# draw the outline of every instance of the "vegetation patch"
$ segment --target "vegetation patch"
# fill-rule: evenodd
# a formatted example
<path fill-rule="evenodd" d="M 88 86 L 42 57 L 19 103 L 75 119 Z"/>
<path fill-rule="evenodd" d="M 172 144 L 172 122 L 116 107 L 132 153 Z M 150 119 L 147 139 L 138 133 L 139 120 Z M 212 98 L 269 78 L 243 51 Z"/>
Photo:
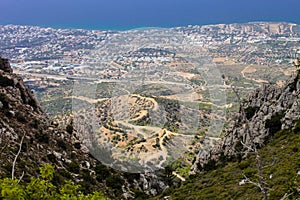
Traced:
<path fill-rule="evenodd" d="M 270 134 L 273 135 L 277 132 L 281 130 L 282 123 L 281 120 L 284 116 L 284 114 L 276 113 L 275 115 L 270 118 L 272 119 L 267 119 L 265 124 L 265 128 L 268 129 L 269 129 Z"/>
<path fill-rule="evenodd" d="M 95 192 L 91 194 L 84 195 L 82 191 L 82 187 L 73 183 L 72 181 L 68 180 L 59 180 L 59 176 L 55 175 L 54 167 L 49 164 L 40 167 L 40 178 L 31 178 L 30 182 L 26 184 L 20 184 L 18 179 L 10 179 L 8 178 L 0 179 L 0 199 L 9 199 L 13 200 L 18 199 L 26 200 L 37 199 L 71 199 L 78 200 L 76 199 L 85 200 L 89 200 L 93 199 L 102 200 L 108 199 L 100 192 Z M 64 183 L 58 186 L 52 183 L 52 181 L 57 181 Z"/>

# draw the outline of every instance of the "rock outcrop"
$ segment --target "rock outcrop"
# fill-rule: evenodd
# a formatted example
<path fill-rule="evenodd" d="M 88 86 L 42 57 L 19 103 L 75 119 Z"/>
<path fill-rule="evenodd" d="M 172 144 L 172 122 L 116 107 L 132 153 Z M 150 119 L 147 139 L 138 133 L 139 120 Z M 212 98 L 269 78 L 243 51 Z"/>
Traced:
<path fill-rule="evenodd" d="M 21 77 L 13 73 L 8 60 L 0 57 L 0 160 L 2 161 L 0 165 L 0 178 L 8 177 L 12 177 L 12 168 L 15 157 L 17 158 L 14 175 L 17 179 L 24 173 L 22 181 L 28 181 L 31 177 L 38 176 L 38 169 L 42 164 L 49 163 L 55 165 L 55 171 L 54 180 L 55 184 L 63 184 L 65 179 L 71 179 L 77 183 L 85 186 L 84 191 L 89 192 L 103 190 L 114 196 L 112 190 L 104 184 L 104 181 L 98 181 L 96 178 L 95 168 L 102 164 L 87 153 L 83 151 L 84 147 L 80 143 L 76 143 L 78 140 L 75 133 L 70 133 L 54 124 L 46 115 L 35 98 L 31 90 L 26 87 Z M 16 157 L 20 147 L 20 154 Z"/>
<path fill-rule="evenodd" d="M 300 119 L 300 73 L 298 70 L 286 83 L 283 87 L 279 88 L 271 85 L 264 85 L 249 95 L 246 101 L 242 103 L 240 112 L 236 114 L 224 137 L 216 146 L 211 149 L 204 149 L 200 151 L 191 169 L 191 174 L 199 172 L 208 164 L 213 162 L 214 163 L 219 161 L 221 156 L 230 157 L 234 157 L 238 155 L 242 157 L 247 154 L 247 146 L 255 145 L 258 148 L 264 145 L 264 144 L 273 134 L 282 129 L 286 129 L 293 128 L 296 121 Z"/>

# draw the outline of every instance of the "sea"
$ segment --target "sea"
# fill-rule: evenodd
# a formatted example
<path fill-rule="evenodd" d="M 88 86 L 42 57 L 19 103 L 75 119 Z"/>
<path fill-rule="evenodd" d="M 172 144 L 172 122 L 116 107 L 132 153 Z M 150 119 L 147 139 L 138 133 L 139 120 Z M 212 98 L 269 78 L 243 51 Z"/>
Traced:
<path fill-rule="evenodd" d="M 224 23 L 228 24 L 233 23 L 240 23 L 261 21 L 274 22 L 288 22 L 300 24 L 300 0 L 253 0 L 249 1 L 233 0 L 133 0 L 42 0 L 0 0 L 0 5 L 1 9 L 0 16 L 0 25 L 12 24 L 19 25 L 34 25 L 46 27 L 61 28 L 75 28 L 105 30 L 125 30 L 143 27 L 164 27 L 166 28 L 179 26 L 194 25 L 217 24 Z"/>

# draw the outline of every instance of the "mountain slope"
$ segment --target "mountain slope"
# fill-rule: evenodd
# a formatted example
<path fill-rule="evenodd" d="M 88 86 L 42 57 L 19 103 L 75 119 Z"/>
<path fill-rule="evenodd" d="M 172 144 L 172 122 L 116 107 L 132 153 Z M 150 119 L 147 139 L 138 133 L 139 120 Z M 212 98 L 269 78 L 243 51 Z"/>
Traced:
<path fill-rule="evenodd" d="M 70 124 L 65 128 L 61 127 L 49 119 L 36 100 L 33 94 L 24 83 L 21 77 L 13 73 L 8 60 L 0 57 L 0 160 L 6 160 L 0 164 L 0 179 L 13 176 L 17 178 L 22 177 L 21 182 L 28 183 L 30 178 L 39 176 L 39 167 L 46 163 L 50 163 L 55 166 L 55 170 L 54 177 L 52 181 L 55 185 L 60 186 L 70 179 L 81 186 L 81 191 L 87 194 L 96 191 L 104 191 L 106 195 L 114 199 L 132 198 L 138 196 L 156 195 L 166 188 L 166 184 L 153 173 L 139 174 L 123 173 L 107 167 L 102 164 L 89 153 L 89 149 L 83 145 L 80 139 L 79 134 Z M 15 167 L 13 163 L 16 158 Z M 11 172 L 15 169 L 15 172 Z"/>
<path fill-rule="evenodd" d="M 0 58 L 0 160 L 6 162 L 1 162 L 0 167 L 0 178 L 13 177 L 20 178 L 24 172 L 21 182 L 29 182 L 30 178 L 39 176 L 39 168 L 42 164 L 49 163 L 55 166 L 55 172 L 53 182 L 56 185 L 60 185 L 70 179 L 81 185 L 83 193 L 90 193 L 94 191 L 104 190 L 108 194 L 113 197 L 117 197 L 122 194 L 121 185 L 124 181 L 116 172 L 107 168 L 91 156 L 89 155 L 88 151 L 79 141 L 75 133 L 72 129 L 66 130 L 60 128 L 49 120 L 36 100 L 33 94 L 24 84 L 22 78 L 17 75 L 12 73 L 12 69 L 7 59 Z M 106 185 L 115 187 L 114 190 Z M 115 186 L 115 182 L 120 184 Z"/>
<path fill-rule="evenodd" d="M 182 187 L 178 188 L 171 188 L 165 191 L 158 199 L 169 196 L 167 199 L 263 199 L 263 194 L 260 188 L 265 188 L 268 199 L 280 199 L 287 195 L 291 199 L 296 199 L 300 197 L 300 151 L 299 149 L 300 139 L 300 73 L 298 70 L 286 83 L 282 88 L 266 85 L 249 95 L 246 101 L 242 102 L 240 111 L 236 115 L 222 140 L 213 149 L 201 149 L 191 169 L 191 174 L 194 174 L 193 178 L 184 183 Z"/>
<path fill-rule="evenodd" d="M 192 168 L 192 173 L 195 173 L 202 170 L 200 169 L 211 159 L 217 160 L 222 155 L 229 157 L 236 157 L 237 155 L 242 157 L 247 154 L 248 151 L 246 146 L 250 146 L 254 143 L 256 147 L 262 147 L 267 140 L 275 134 L 278 130 L 292 128 L 300 118 L 300 73 L 298 70 L 286 83 L 283 87 L 279 88 L 271 85 L 264 85 L 249 95 L 247 99 L 243 102 L 241 102 L 240 112 L 237 113 L 226 132 L 225 136 L 215 148 L 200 151 Z"/>
<path fill-rule="evenodd" d="M 191 200 L 202 199 L 262 199 L 263 195 L 258 187 L 252 184 L 246 182 L 244 175 L 252 181 L 258 183 L 259 183 L 255 155 L 250 153 L 246 158 L 240 161 L 236 160 L 224 160 L 224 164 L 219 164 L 216 168 L 208 169 L 190 179 L 179 188 L 171 188 L 167 190 L 160 196 L 156 199 L 162 199 L 166 196 L 171 196 L 167 199 L 172 200 L 179 199 L 177 200 L 187 199 Z M 288 199 L 296 199 L 300 197 L 300 151 L 299 147 L 300 141 L 300 121 L 298 121 L 296 128 L 293 130 L 282 130 L 276 133 L 263 148 L 258 151 L 261 158 L 263 167 L 262 173 L 266 181 L 268 190 L 268 199 L 280 199 L 284 197 L 284 195 L 290 195 Z"/>

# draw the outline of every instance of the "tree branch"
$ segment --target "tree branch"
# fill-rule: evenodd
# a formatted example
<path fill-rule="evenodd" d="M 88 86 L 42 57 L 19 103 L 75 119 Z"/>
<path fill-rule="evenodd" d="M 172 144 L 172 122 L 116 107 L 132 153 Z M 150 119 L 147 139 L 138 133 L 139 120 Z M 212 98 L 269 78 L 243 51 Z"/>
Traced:
<path fill-rule="evenodd" d="M 243 174 L 244 178 L 245 178 L 244 181 L 246 183 L 252 184 L 260 188 L 261 192 L 263 189 L 260 183 L 255 182 L 251 181 L 248 177 Z"/>
<path fill-rule="evenodd" d="M 250 131 L 249 124 L 250 123 L 246 116 L 246 115 L 241 99 L 237 90 L 232 86 L 231 87 L 237 98 L 240 108 L 240 112 L 242 115 L 242 122 L 245 123 L 245 133 L 249 133 L 250 145 L 251 146 L 247 146 L 242 140 L 241 143 L 241 144 L 249 150 L 253 152 L 254 152 L 255 156 L 257 171 L 257 172 L 259 179 L 259 183 L 254 182 L 252 181 L 244 175 L 245 179 L 245 182 L 256 185 L 258 187 L 259 187 L 263 195 L 263 199 L 266 200 L 268 199 L 268 191 L 266 187 L 266 183 L 263 176 L 262 169 L 261 159 L 257 150 L 256 145 L 254 142 L 253 136 Z"/>
<path fill-rule="evenodd" d="M 23 170 L 22 174 L 19 179 L 17 183 L 18 185 L 22 179 L 24 175 L 24 171 Z"/>
<path fill-rule="evenodd" d="M 285 200 L 286 199 L 293 194 L 293 192 L 289 194 L 285 193 L 285 194 L 281 199 L 281 200 Z"/>
<path fill-rule="evenodd" d="M 249 150 L 254 152 L 253 148 L 249 146 L 248 146 L 242 141 L 240 141 L 242 145 L 248 149 Z"/>
<path fill-rule="evenodd" d="M 25 132 L 22 137 L 19 145 L 19 149 L 16 155 L 15 156 L 12 167 L 12 181 L 14 179 L 15 167 L 18 157 L 21 151 L 23 142 L 25 136 Z"/>

